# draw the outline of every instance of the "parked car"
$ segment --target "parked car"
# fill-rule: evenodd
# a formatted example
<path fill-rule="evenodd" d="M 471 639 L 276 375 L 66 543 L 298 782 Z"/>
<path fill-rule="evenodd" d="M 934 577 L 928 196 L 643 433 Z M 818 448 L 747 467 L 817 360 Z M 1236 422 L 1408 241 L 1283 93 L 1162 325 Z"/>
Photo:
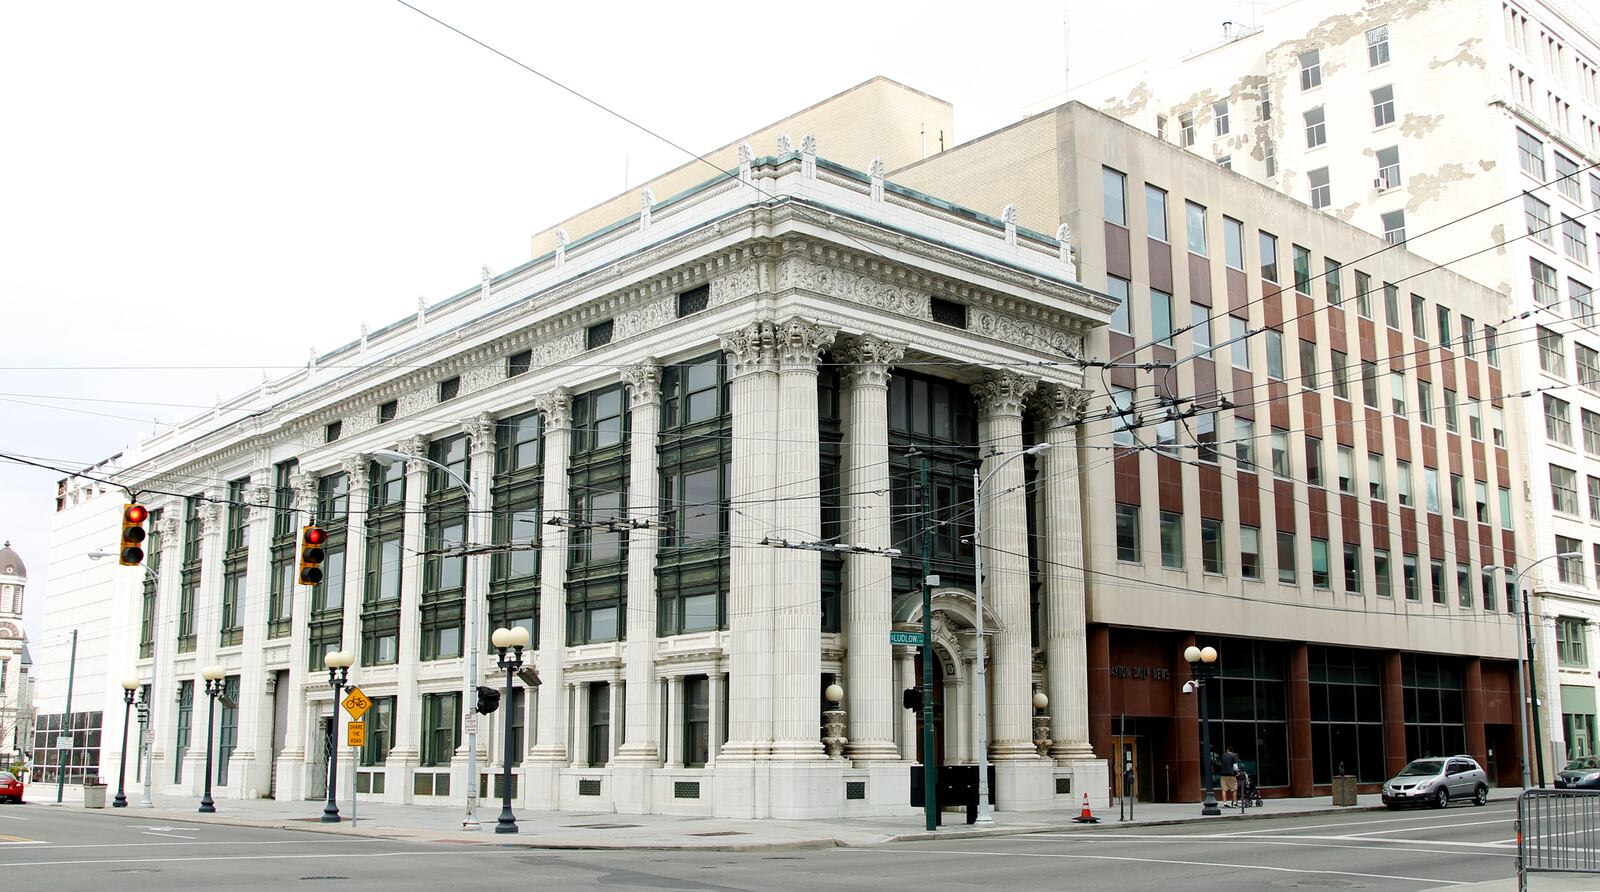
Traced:
<path fill-rule="evenodd" d="M 1453 800 L 1470 800 L 1477 806 L 1487 805 L 1489 788 L 1486 773 L 1472 757 L 1464 755 L 1418 759 L 1411 761 L 1394 777 L 1387 781 L 1382 788 L 1382 802 L 1392 810 L 1405 805 L 1430 805 L 1441 808 L 1445 807 Z"/>
<path fill-rule="evenodd" d="M 1554 786 L 1558 788 L 1579 789 L 1600 789 L 1600 756 L 1589 756 L 1572 759 L 1556 776 Z"/>
<path fill-rule="evenodd" d="M 8 771 L 0 770 L 0 801 L 10 800 L 19 803 L 23 802 L 24 785 L 20 777 Z"/>

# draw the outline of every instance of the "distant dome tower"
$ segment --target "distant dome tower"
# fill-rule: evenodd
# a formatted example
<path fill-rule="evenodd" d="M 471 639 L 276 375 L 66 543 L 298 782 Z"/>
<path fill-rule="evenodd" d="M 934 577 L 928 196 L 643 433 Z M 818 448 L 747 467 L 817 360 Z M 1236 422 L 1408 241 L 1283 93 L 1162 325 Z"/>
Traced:
<path fill-rule="evenodd" d="M 7 540 L 0 549 L 0 768 L 8 768 L 12 757 L 28 749 L 28 699 L 25 694 L 24 664 L 26 657 L 22 620 L 27 572 L 22 560 Z"/>

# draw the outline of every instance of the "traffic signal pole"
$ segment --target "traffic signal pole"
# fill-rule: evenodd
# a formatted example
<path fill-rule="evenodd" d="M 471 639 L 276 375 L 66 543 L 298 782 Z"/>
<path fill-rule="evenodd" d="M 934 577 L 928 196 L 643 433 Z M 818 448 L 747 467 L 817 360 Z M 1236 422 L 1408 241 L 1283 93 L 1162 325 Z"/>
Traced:
<path fill-rule="evenodd" d="M 933 693 L 933 667 L 931 635 L 931 562 L 932 532 L 929 469 L 929 461 L 925 456 L 920 459 L 919 472 L 923 519 L 922 548 L 922 629 L 923 635 L 922 654 L 923 765 L 925 817 L 926 830 L 935 831 L 938 822 Z"/>

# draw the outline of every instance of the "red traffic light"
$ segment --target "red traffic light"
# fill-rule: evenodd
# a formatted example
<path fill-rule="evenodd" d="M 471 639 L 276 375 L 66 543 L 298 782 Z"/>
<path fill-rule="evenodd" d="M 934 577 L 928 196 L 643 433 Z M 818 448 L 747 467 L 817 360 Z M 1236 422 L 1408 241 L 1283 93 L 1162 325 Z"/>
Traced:
<path fill-rule="evenodd" d="M 150 515 L 148 509 L 137 503 L 129 503 L 124 506 L 119 554 L 119 564 L 123 566 L 140 566 L 145 556 L 142 544 L 148 535 L 143 525 Z"/>
<path fill-rule="evenodd" d="M 124 512 L 124 522 L 134 524 L 142 524 L 148 517 L 149 512 L 144 506 L 135 503 L 127 505 Z"/>
<path fill-rule="evenodd" d="M 304 531 L 303 540 L 306 545 L 321 545 L 325 543 L 327 536 L 326 531 L 319 527 L 313 526 L 308 526 Z"/>

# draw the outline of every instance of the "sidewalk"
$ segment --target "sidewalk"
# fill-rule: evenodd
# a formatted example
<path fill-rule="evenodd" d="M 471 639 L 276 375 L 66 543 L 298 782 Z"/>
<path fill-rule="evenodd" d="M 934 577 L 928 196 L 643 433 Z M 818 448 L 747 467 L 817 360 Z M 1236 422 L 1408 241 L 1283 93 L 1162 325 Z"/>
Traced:
<path fill-rule="evenodd" d="M 1092 832 L 1096 829 L 1206 822 L 1254 822 L 1269 818 L 1382 810 L 1377 795 L 1360 796 L 1355 808 L 1335 808 L 1328 797 L 1268 800 L 1264 808 L 1241 813 L 1226 808 L 1220 817 L 1201 817 L 1199 803 L 1137 803 L 1133 821 L 1119 821 L 1116 809 L 1096 813 L 1100 824 L 1076 824 L 1077 811 L 996 812 L 994 827 L 980 830 L 964 823 L 964 814 L 949 812 L 940 831 L 926 832 L 922 814 L 909 808 L 904 815 L 865 819 L 789 821 L 517 810 L 518 835 L 494 833 L 500 803 L 484 800 L 478 808 L 479 831 L 462 831 L 463 806 L 411 805 L 360 802 L 356 827 L 349 825 L 350 803 L 340 802 L 343 823 L 320 824 L 322 801 L 217 800 L 215 815 L 197 814 L 197 798 L 157 795 L 152 810 L 138 806 L 138 792 L 130 792 L 127 809 L 83 809 L 80 790 L 69 788 L 61 806 L 54 803 L 54 790 L 34 789 L 29 807 L 66 808 L 91 814 L 147 818 L 150 823 L 169 821 L 294 830 L 375 838 L 540 848 L 741 851 L 874 845 L 913 840 L 966 838 L 1066 830 Z M 1494 790 L 1491 800 L 1515 799 L 1518 789 Z"/>

